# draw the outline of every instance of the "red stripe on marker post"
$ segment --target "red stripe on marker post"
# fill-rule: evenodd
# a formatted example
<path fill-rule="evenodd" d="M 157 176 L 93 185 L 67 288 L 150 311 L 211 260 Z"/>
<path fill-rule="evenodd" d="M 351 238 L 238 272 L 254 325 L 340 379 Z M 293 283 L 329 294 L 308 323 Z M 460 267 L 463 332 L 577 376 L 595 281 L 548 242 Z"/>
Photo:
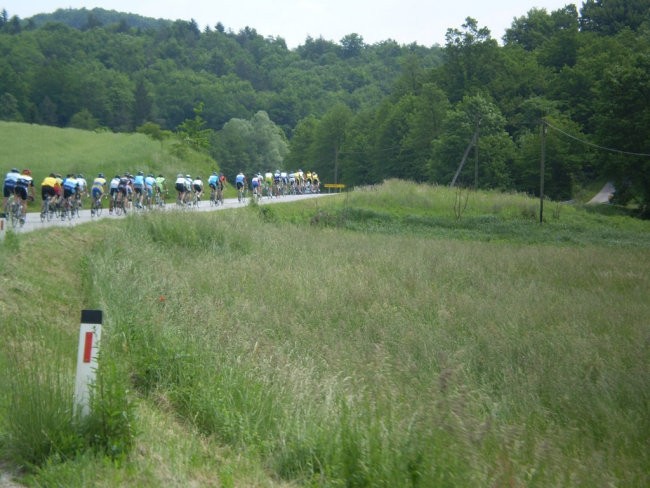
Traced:
<path fill-rule="evenodd" d="M 92 354 L 93 336 L 93 332 L 85 332 L 85 341 L 83 359 L 83 363 L 91 363 Z"/>

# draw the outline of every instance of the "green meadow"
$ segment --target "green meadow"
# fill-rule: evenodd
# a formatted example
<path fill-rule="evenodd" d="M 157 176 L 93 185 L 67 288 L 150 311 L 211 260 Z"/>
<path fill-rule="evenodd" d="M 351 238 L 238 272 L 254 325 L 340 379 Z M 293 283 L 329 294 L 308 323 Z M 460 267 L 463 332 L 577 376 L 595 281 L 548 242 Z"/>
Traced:
<path fill-rule="evenodd" d="M 7 233 L 0 247 L 0 464 L 25 486 L 403 487 L 516 486 L 644 487 L 650 485 L 650 223 L 626 216 L 624 209 L 546 202 L 544 223 L 539 223 L 539 202 L 524 195 L 462 191 L 389 180 L 384 184 L 311 200 L 205 213 L 163 212 L 25 234 Z M 82 309 L 102 309 L 104 316 L 101 357 L 89 417 L 75 417 L 72 400 L 79 320 Z"/>

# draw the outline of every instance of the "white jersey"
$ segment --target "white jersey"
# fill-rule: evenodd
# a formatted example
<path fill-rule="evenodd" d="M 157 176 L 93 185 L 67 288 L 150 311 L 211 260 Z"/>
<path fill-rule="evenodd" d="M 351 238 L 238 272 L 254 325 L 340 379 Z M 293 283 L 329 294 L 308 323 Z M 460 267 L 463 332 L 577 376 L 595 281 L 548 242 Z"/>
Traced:
<path fill-rule="evenodd" d="M 111 179 L 109 186 L 109 187 L 111 190 L 115 190 L 118 188 L 120 180 L 119 176 L 118 178 L 115 178 Z"/>
<path fill-rule="evenodd" d="M 20 175 L 20 173 L 12 172 L 10 172 L 6 174 L 4 181 L 6 185 L 8 183 L 10 187 L 16 186 L 15 185 L 17 180 Z"/>

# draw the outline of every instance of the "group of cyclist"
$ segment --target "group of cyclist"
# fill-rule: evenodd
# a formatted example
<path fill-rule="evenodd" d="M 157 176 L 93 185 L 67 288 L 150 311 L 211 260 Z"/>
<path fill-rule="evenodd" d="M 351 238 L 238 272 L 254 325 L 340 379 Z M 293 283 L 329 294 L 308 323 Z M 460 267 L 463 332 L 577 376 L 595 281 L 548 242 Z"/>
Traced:
<path fill-rule="evenodd" d="M 273 172 L 268 171 L 263 174 L 260 172 L 254 174 L 251 179 L 251 189 L 254 197 L 259 198 L 265 196 L 270 198 L 290 194 L 317 193 L 320 191 L 320 181 L 317 173 L 312 171 L 304 172 L 300 169 L 298 171 L 292 172 L 277 170 Z M 241 170 L 235 178 L 236 188 L 240 194 L 244 192 L 247 186 L 247 177 Z"/>
<path fill-rule="evenodd" d="M 104 175 L 100 173 L 93 183 L 92 190 L 93 201 L 96 201 L 104 196 L 106 189 L 108 183 L 109 205 L 109 213 L 113 213 L 118 207 L 126 213 L 132 203 L 135 207 L 140 209 L 151 207 L 156 201 L 160 204 L 164 204 L 164 197 L 166 193 L 166 178 L 161 174 L 155 177 L 153 173 L 146 174 L 142 171 L 139 171 L 134 175 L 126 171 L 123 175 L 117 174 L 107 183 Z"/>
<path fill-rule="evenodd" d="M 139 171 L 134 175 L 128 172 L 117 174 L 109 180 L 103 173 L 98 173 L 89 185 L 83 174 L 68 174 L 64 176 L 57 173 L 51 173 L 42 180 L 40 187 L 43 203 L 47 202 L 50 208 L 82 207 L 83 196 L 90 196 L 93 202 L 101 205 L 102 198 L 109 197 L 109 212 L 113 213 L 118 204 L 125 212 L 131 203 L 137 208 L 143 208 L 157 201 L 164 203 L 164 196 L 167 192 L 165 178 L 161 173 L 157 176 Z M 292 172 L 279 170 L 254 173 L 250 181 L 250 188 L 254 196 L 261 198 L 263 196 L 276 197 L 288 194 L 315 193 L 319 192 L 319 179 L 316 172 L 299 170 Z M 28 200 L 35 200 L 35 187 L 31 170 L 12 168 L 5 176 L 3 187 L 3 211 L 7 211 L 7 201 L 12 197 L 21 204 L 22 223 L 25 220 Z M 193 178 L 188 174 L 178 173 L 175 182 L 175 188 L 178 194 L 177 203 L 188 204 L 200 201 L 204 194 L 204 184 L 202 178 L 198 176 Z M 223 202 L 223 192 L 227 181 L 225 174 L 215 171 L 208 178 L 207 183 L 210 190 L 210 201 L 216 205 Z M 241 171 L 235 178 L 234 183 L 240 195 L 244 194 L 249 184 L 247 176 Z M 91 214 L 97 206 L 91 204 Z"/>

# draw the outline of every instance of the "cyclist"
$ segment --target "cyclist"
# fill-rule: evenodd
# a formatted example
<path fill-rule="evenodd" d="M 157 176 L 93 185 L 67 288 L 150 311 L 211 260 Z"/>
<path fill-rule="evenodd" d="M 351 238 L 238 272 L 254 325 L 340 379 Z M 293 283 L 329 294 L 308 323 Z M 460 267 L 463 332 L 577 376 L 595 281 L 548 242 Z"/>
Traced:
<path fill-rule="evenodd" d="M 186 187 L 185 177 L 179 173 L 177 176 L 175 184 L 175 188 L 178 194 L 177 203 L 184 203 L 185 195 L 187 190 Z"/>
<path fill-rule="evenodd" d="M 281 180 L 281 172 L 278 168 L 274 173 L 273 176 L 274 192 L 275 196 L 277 196 L 281 194 L 281 187 L 282 189 Z"/>
<path fill-rule="evenodd" d="M 317 173 L 312 171 L 312 188 L 314 193 L 319 193 L 320 190 L 319 185 L 320 185 L 319 178 Z"/>
<path fill-rule="evenodd" d="M 14 189 L 16 185 L 16 181 L 20 175 L 19 169 L 14 168 L 6 174 L 4 181 L 3 188 L 3 203 L 2 207 L 4 212 L 6 209 L 7 202 L 10 196 L 14 194 Z"/>
<path fill-rule="evenodd" d="M 117 190 L 117 198 L 123 202 L 123 207 L 125 214 L 127 210 L 128 200 L 132 189 L 131 186 L 131 182 L 129 173 L 128 172 L 119 178 Z"/>
<path fill-rule="evenodd" d="M 194 180 L 192 182 L 192 189 L 196 195 L 197 201 L 200 201 L 202 197 L 203 193 L 204 186 L 203 182 L 199 176 L 196 176 Z"/>
<path fill-rule="evenodd" d="M 271 171 L 267 171 L 264 175 L 264 186 L 266 193 L 267 197 L 271 197 L 275 195 L 273 174 Z"/>
<path fill-rule="evenodd" d="M 296 173 L 294 172 L 293 172 L 288 175 L 288 179 L 289 187 L 290 189 L 293 194 L 297 193 Z"/>
<path fill-rule="evenodd" d="M 71 208 L 75 202 L 72 200 L 76 199 L 78 192 L 78 183 L 76 177 L 72 174 L 68 174 L 66 178 L 64 178 L 62 186 L 63 186 L 63 199 L 64 207 Z M 61 217 L 65 219 L 65 216 Z"/>
<path fill-rule="evenodd" d="M 144 195 L 145 185 L 145 179 L 143 171 L 138 171 L 138 174 L 134 177 L 133 182 L 133 187 L 135 194 L 135 203 L 136 207 L 141 208 Z"/>
<path fill-rule="evenodd" d="M 78 184 L 79 189 L 78 196 L 80 198 L 83 196 L 88 194 L 88 185 L 86 180 L 83 174 L 78 174 L 76 177 Z"/>
<path fill-rule="evenodd" d="M 216 199 L 223 204 L 224 200 L 223 199 L 223 192 L 225 188 L 226 182 L 227 182 L 226 177 L 223 173 L 220 172 L 219 175 L 217 187 L 217 192 Z"/>
<path fill-rule="evenodd" d="M 99 173 L 97 177 L 93 181 L 91 192 L 92 201 L 91 210 L 91 215 L 95 214 L 95 207 L 94 203 L 102 198 L 106 189 L 106 180 L 103 173 Z"/>
<path fill-rule="evenodd" d="M 49 198 L 51 204 L 54 205 L 56 201 L 57 197 L 60 192 L 60 184 L 56 177 L 55 173 L 51 173 L 46 177 L 45 177 L 41 184 L 41 195 L 43 203 Z M 45 208 L 43 205 L 43 209 Z"/>
<path fill-rule="evenodd" d="M 155 189 L 156 193 L 160 196 L 160 199 L 161 205 L 164 205 L 164 196 L 167 192 L 166 187 L 166 181 L 165 177 L 161 174 L 159 174 L 155 179 Z"/>
<path fill-rule="evenodd" d="M 114 206 L 114 201 L 117 197 L 118 189 L 120 181 L 120 175 L 115 175 L 111 180 L 109 184 L 109 214 L 112 214 Z"/>
<path fill-rule="evenodd" d="M 240 171 L 236 176 L 235 181 L 235 185 L 237 189 L 238 193 L 238 198 L 241 202 L 241 199 L 245 191 L 247 180 L 246 182 L 246 177 L 242 171 Z"/>
<path fill-rule="evenodd" d="M 219 185 L 220 181 L 218 173 L 215 170 L 208 179 L 208 184 L 211 189 L 211 196 L 210 200 L 213 202 L 219 201 L 217 199 L 217 186 Z"/>
<path fill-rule="evenodd" d="M 147 198 L 147 206 L 150 206 L 153 202 L 154 188 L 156 184 L 156 180 L 153 174 L 148 173 L 144 180 L 145 189 Z"/>
<path fill-rule="evenodd" d="M 252 190 L 254 198 L 255 197 L 261 197 L 261 192 L 262 178 L 260 174 L 259 173 L 254 175 L 251 181 Z"/>
<path fill-rule="evenodd" d="M 14 189 L 14 194 L 20 199 L 21 207 L 21 224 L 24 224 L 26 216 L 27 201 L 28 199 L 34 200 L 34 188 L 32 174 L 31 170 L 27 169 L 24 169 L 17 179 Z"/>

